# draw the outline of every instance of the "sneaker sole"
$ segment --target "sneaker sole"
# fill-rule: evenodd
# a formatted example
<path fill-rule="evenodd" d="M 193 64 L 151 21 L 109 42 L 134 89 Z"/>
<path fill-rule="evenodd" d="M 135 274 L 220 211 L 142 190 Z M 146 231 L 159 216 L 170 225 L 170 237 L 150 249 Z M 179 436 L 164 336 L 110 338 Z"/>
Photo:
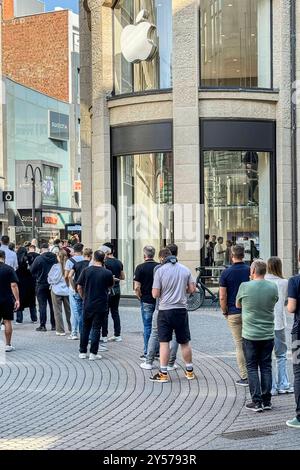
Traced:
<path fill-rule="evenodd" d="M 249 384 L 246 384 L 236 383 L 236 386 L 247 387 L 249 387 Z"/>
<path fill-rule="evenodd" d="M 159 380 L 154 380 L 150 378 L 149 380 L 154 383 L 168 383 L 171 381 L 167 380 L 162 380 L 164 381 L 161 380 L 157 381 Z"/>
<path fill-rule="evenodd" d="M 189 380 L 194 380 L 196 377 L 195 376 L 191 377 L 189 377 L 185 375 L 186 379 Z"/>
<path fill-rule="evenodd" d="M 246 410 L 258 413 L 260 413 L 264 411 L 262 408 L 260 409 L 249 408 L 245 407 Z"/>
<path fill-rule="evenodd" d="M 291 428 L 300 429 L 300 424 L 299 426 L 297 425 L 293 425 L 287 422 L 286 421 L 286 425 Z"/>

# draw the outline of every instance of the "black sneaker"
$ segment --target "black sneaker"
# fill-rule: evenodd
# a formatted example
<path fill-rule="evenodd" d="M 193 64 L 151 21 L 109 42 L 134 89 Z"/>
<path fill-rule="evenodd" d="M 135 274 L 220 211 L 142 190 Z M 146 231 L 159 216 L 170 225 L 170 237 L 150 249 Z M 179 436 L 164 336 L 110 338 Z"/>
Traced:
<path fill-rule="evenodd" d="M 234 383 L 236 383 L 236 385 L 245 387 L 249 386 L 248 379 L 242 379 L 238 380 Z"/>
<path fill-rule="evenodd" d="M 246 409 L 256 412 L 262 412 L 263 410 L 263 408 L 262 404 L 251 402 L 250 402 L 245 405 Z"/>
<path fill-rule="evenodd" d="M 272 406 L 271 402 L 270 402 L 263 404 L 263 409 L 266 410 L 272 410 L 273 406 Z"/>
<path fill-rule="evenodd" d="M 56 331 L 56 327 L 54 326 L 52 326 L 51 329 L 51 331 Z"/>
<path fill-rule="evenodd" d="M 146 359 L 146 355 L 145 354 L 141 354 L 139 357 L 141 360 Z"/>
<path fill-rule="evenodd" d="M 159 372 L 153 376 L 149 377 L 149 380 L 153 382 L 165 383 L 169 382 L 168 374 L 164 374 L 160 372 Z"/>
<path fill-rule="evenodd" d="M 47 330 L 45 326 L 41 326 L 37 328 L 36 327 L 36 331 L 39 331 L 46 332 Z"/>

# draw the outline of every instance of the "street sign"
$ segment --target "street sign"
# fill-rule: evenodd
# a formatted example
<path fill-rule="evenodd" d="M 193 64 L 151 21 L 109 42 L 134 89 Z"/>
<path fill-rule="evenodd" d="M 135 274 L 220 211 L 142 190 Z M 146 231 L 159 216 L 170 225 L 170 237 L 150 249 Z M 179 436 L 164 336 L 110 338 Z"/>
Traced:
<path fill-rule="evenodd" d="M 13 202 L 14 200 L 14 191 L 3 191 L 2 196 L 2 201 L 5 202 Z"/>

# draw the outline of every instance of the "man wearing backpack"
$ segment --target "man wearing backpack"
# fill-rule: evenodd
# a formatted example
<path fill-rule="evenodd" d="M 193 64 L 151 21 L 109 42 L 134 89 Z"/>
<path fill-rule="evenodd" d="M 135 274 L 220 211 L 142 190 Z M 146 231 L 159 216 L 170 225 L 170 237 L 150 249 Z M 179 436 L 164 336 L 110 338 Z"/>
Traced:
<path fill-rule="evenodd" d="M 80 331 L 80 319 L 82 316 L 82 307 L 81 298 L 79 294 L 75 290 L 73 286 L 70 282 L 69 276 L 71 272 L 75 267 L 78 262 L 84 261 L 83 250 L 83 244 L 79 243 L 76 243 L 73 248 L 74 250 L 74 255 L 66 262 L 65 271 L 65 278 L 66 282 L 69 287 L 69 295 L 71 311 L 71 320 L 72 330 L 71 334 L 68 339 L 73 340 L 78 340 L 79 338 L 78 334 Z M 71 277 L 73 277 L 75 273 L 73 271 Z"/>

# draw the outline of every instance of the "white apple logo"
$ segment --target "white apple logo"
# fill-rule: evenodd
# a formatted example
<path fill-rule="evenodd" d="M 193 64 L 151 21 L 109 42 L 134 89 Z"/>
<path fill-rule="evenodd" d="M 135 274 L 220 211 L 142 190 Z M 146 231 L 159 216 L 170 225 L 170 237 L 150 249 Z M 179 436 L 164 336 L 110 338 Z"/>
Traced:
<path fill-rule="evenodd" d="M 151 37 L 156 29 L 156 26 L 147 21 L 149 15 L 146 10 L 141 10 L 137 16 L 135 25 L 129 25 L 124 28 L 121 35 L 121 50 L 124 57 L 129 63 L 138 63 L 142 61 L 151 61 L 157 51 L 157 47 L 151 38 Z"/>

